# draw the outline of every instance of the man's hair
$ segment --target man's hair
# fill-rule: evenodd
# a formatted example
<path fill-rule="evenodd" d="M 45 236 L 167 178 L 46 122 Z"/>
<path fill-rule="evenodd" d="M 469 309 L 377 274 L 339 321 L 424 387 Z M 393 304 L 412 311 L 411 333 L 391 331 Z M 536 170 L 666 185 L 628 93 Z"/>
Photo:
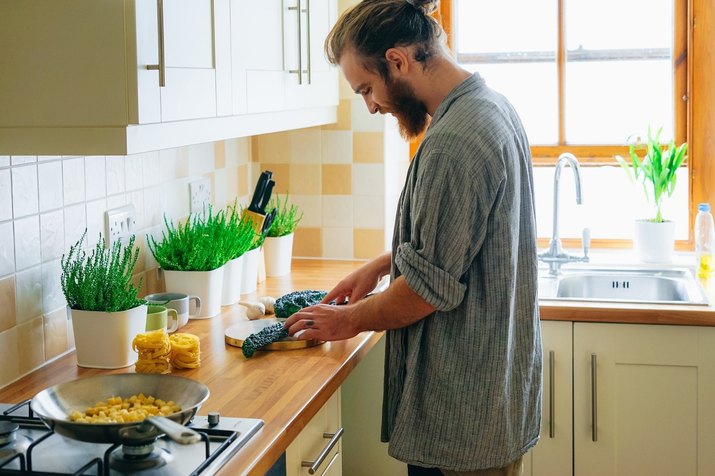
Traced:
<path fill-rule="evenodd" d="M 387 49 L 397 46 L 416 46 L 414 59 L 424 64 L 444 43 L 444 31 L 437 21 L 429 15 L 437 8 L 440 0 L 364 0 L 343 13 L 327 37 L 325 43 L 325 51 L 329 62 L 338 65 L 344 52 L 349 49 L 354 49 L 368 71 L 378 72 L 387 82 L 390 76 L 385 56 Z"/>

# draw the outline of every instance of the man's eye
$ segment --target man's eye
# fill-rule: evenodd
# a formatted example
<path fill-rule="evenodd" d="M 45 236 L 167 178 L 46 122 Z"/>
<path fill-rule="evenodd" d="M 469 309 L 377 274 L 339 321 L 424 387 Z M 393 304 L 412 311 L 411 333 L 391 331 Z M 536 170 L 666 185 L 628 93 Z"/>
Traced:
<path fill-rule="evenodd" d="M 364 96 L 370 93 L 371 91 L 371 89 L 369 88 L 365 88 L 367 89 L 362 90 L 361 95 Z"/>

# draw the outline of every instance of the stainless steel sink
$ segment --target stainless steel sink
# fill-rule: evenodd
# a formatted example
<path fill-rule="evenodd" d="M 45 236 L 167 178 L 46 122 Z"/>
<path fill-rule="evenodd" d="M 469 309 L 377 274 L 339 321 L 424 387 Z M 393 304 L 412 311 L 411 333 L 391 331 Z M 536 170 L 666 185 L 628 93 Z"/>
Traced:
<path fill-rule="evenodd" d="M 562 275 L 554 276 L 543 274 L 539 276 L 539 299 L 573 300 L 586 301 L 700 305 L 708 305 L 708 300 L 699 283 L 688 268 L 662 269 L 585 268 L 575 269 L 564 269 Z"/>

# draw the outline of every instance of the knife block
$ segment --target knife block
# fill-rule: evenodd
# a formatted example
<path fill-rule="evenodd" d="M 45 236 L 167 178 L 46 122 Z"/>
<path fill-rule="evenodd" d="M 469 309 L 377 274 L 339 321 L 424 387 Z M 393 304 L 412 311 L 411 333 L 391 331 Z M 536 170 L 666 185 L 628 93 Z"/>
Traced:
<path fill-rule="evenodd" d="M 247 217 L 251 220 L 253 228 L 256 234 L 260 234 L 262 230 L 263 224 L 265 219 L 265 215 L 260 214 L 247 209 L 243 209 L 242 217 Z"/>

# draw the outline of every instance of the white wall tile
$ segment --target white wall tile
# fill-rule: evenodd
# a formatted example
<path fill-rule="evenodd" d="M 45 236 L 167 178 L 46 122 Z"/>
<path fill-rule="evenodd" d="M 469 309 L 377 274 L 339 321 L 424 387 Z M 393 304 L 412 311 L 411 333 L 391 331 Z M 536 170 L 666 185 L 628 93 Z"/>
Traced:
<path fill-rule="evenodd" d="M 9 167 L 10 165 L 10 156 L 0 156 L 0 167 Z"/>
<path fill-rule="evenodd" d="M 38 213 L 39 209 L 37 165 L 28 165 L 26 166 L 14 167 L 11 169 L 12 179 L 12 200 L 14 217 L 16 218 Z"/>
<path fill-rule="evenodd" d="M 40 215 L 40 227 L 41 251 L 42 261 L 45 262 L 61 257 L 65 249 L 64 236 L 64 215 L 62 209 L 50 212 Z"/>
<path fill-rule="evenodd" d="M 106 209 L 111 209 L 121 207 L 128 204 L 127 196 L 124 192 L 119 194 L 110 196 L 107 197 L 106 205 Z"/>
<path fill-rule="evenodd" d="M 353 227 L 348 227 L 342 228 L 324 227 L 322 230 L 323 254 L 325 258 L 344 259 L 353 259 Z"/>
<path fill-rule="evenodd" d="M 382 132 L 384 129 L 384 119 L 382 115 L 378 113 L 374 114 L 370 114 L 364 100 L 359 97 L 351 99 L 351 116 L 352 132 Z"/>
<path fill-rule="evenodd" d="M 161 186 L 147 187 L 143 191 L 144 217 L 145 227 L 151 227 L 162 223 L 163 217 L 163 211 L 161 207 Z"/>
<path fill-rule="evenodd" d="M 11 156 L 11 163 L 13 166 L 16 165 L 21 165 L 26 164 L 33 163 L 37 162 L 37 156 Z"/>
<path fill-rule="evenodd" d="M 125 192 L 125 168 L 124 166 L 125 156 L 106 156 L 106 169 L 107 191 L 107 195 L 113 195 Z"/>
<path fill-rule="evenodd" d="M 84 202 L 85 198 L 85 177 L 84 158 L 78 158 L 66 159 L 62 161 L 63 169 L 64 204 L 69 205 Z"/>
<path fill-rule="evenodd" d="M 42 275 L 41 266 L 36 266 L 16 274 L 16 321 L 18 324 L 29 321 L 42 315 Z"/>
<path fill-rule="evenodd" d="M 321 195 L 291 195 L 290 199 L 300 210 L 303 214 L 303 217 L 299 223 L 299 227 L 306 227 L 317 228 L 321 227 L 323 223 L 322 218 L 322 199 Z"/>
<path fill-rule="evenodd" d="M 362 196 L 367 195 L 378 196 L 384 194 L 384 164 L 353 164 L 352 183 L 352 191 L 354 196 Z"/>
<path fill-rule="evenodd" d="M 106 158 L 102 156 L 85 157 L 85 169 L 86 191 L 86 200 L 93 200 L 105 197 L 106 195 Z"/>
<path fill-rule="evenodd" d="M 353 152 L 352 131 L 340 131 L 324 130 L 321 135 L 322 141 L 322 162 L 331 164 L 346 163 L 352 163 L 353 157 Z"/>
<path fill-rule="evenodd" d="M 160 152 L 159 151 L 142 154 L 142 170 L 144 181 L 144 186 L 147 187 L 161 183 L 166 179 L 162 179 L 162 172 L 160 157 Z"/>
<path fill-rule="evenodd" d="M 42 212 L 59 209 L 63 207 L 63 185 L 62 162 L 56 161 L 38 164 L 39 195 L 39 211 Z"/>
<path fill-rule="evenodd" d="M 15 256 L 16 270 L 22 270 L 40 264 L 41 260 L 40 234 L 39 215 L 34 215 L 27 217 L 14 220 L 15 250 Z"/>
<path fill-rule="evenodd" d="M 138 190 L 131 192 L 127 193 L 127 198 L 128 204 L 134 205 L 135 213 L 135 234 L 147 226 L 145 219 L 144 194 L 143 190 Z"/>
<path fill-rule="evenodd" d="M 125 162 L 125 172 L 126 190 L 130 191 L 142 189 L 144 187 L 143 166 L 143 154 L 134 154 L 126 157 Z"/>
<path fill-rule="evenodd" d="M 224 208 L 229 202 L 232 204 L 235 197 L 233 196 L 229 197 L 227 193 L 229 177 L 226 169 L 215 170 L 214 174 L 213 187 L 211 191 L 211 202 L 216 209 Z"/>
<path fill-rule="evenodd" d="M 58 161 L 62 159 L 62 157 L 60 156 L 55 155 L 51 155 L 49 156 L 39 156 L 38 155 L 37 160 L 39 163 L 43 162 Z"/>
<path fill-rule="evenodd" d="M 334 227 L 353 227 L 353 197 L 349 195 L 342 196 L 336 195 L 322 195 L 322 224 Z"/>
<path fill-rule="evenodd" d="M 92 247 L 98 242 L 100 233 L 104 238 L 106 242 L 107 238 L 104 225 L 105 221 L 104 215 L 108 208 L 106 199 L 98 199 L 100 200 L 91 201 L 86 203 L 88 241 L 88 245 Z"/>
<path fill-rule="evenodd" d="M 69 250 L 70 246 L 74 245 L 82 236 L 86 228 L 86 208 L 84 203 L 81 204 L 65 207 L 64 212 L 65 236 L 65 250 Z"/>
<path fill-rule="evenodd" d="M 178 180 L 171 183 L 166 184 L 162 187 L 161 194 L 161 206 L 162 210 L 170 220 L 186 216 L 190 211 L 190 199 L 188 189 L 189 180 Z"/>
<path fill-rule="evenodd" d="M 175 180 L 178 174 L 180 155 L 180 149 L 175 148 L 171 149 L 167 149 L 159 151 L 160 169 L 161 167 L 160 182 L 158 183 L 163 183 Z"/>
<path fill-rule="evenodd" d="M 188 172 L 189 176 L 199 176 L 213 172 L 215 165 L 215 152 L 214 143 L 206 143 L 187 146 L 184 150 L 188 153 Z"/>
<path fill-rule="evenodd" d="M 13 223 L 9 220 L 8 222 L 0 223 L 0 277 L 13 273 L 15 270 Z"/>
<path fill-rule="evenodd" d="M 382 229 L 385 225 L 384 220 L 385 216 L 384 209 L 384 198 L 381 196 L 361 196 L 354 198 L 354 219 L 353 223 L 355 228 Z"/>
<path fill-rule="evenodd" d="M 12 187 L 11 170 L 9 169 L 0 169 L 0 221 L 12 219 L 13 215 Z"/>
<path fill-rule="evenodd" d="M 42 264 L 42 291 L 43 295 L 42 299 L 43 313 L 47 314 L 62 308 L 66 306 L 66 302 L 61 285 L 61 263 L 59 259 L 48 262 Z"/>

